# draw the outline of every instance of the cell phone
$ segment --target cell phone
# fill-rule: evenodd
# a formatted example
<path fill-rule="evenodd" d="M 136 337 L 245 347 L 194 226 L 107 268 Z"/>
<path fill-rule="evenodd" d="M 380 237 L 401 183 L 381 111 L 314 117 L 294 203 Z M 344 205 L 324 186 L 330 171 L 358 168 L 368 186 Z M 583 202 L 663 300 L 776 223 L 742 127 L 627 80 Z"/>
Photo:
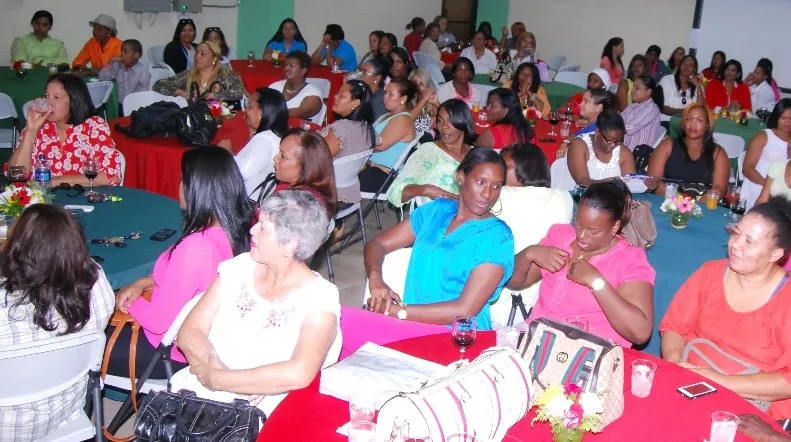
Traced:
<path fill-rule="evenodd" d="M 706 382 L 701 382 L 693 384 L 687 386 L 681 387 L 677 389 L 681 394 L 689 399 L 694 399 L 703 396 L 711 394 L 717 392 L 716 388 Z"/>
<path fill-rule="evenodd" d="M 170 229 L 161 229 L 150 237 L 149 239 L 153 241 L 164 241 L 171 237 L 172 235 L 176 233 L 176 230 Z"/>
<path fill-rule="evenodd" d="M 100 256 L 91 256 L 92 259 L 98 264 L 100 264 L 104 262 L 106 260 Z"/>

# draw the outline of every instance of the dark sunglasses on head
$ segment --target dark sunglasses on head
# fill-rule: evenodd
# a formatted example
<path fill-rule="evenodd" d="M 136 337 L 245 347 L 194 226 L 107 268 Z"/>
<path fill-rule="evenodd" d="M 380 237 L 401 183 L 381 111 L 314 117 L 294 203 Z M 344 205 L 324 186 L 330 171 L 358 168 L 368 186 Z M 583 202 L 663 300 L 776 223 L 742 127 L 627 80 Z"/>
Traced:
<path fill-rule="evenodd" d="M 206 28 L 206 31 L 211 32 L 219 32 L 220 30 L 220 28 L 218 27 L 210 27 Z"/>
<path fill-rule="evenodd" d="M 77 192 L 73 194 L 68 194 L 65 196 L 71 197 L 75 197 L 85 192 L 84 186 L 78 184 L 72 185 L 68 183 L 62 183 L 53 189 L 56 190 L 73 190 Z"/>

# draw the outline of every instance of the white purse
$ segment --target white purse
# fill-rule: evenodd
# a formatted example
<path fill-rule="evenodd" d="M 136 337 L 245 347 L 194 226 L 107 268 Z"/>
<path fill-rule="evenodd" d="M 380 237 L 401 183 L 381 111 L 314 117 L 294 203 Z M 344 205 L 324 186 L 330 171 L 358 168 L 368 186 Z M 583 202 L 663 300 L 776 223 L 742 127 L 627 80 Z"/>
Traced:
<path fill-rule="evenodd" d="M 502 347 L 494 347 L 484 351 L 473 362 L 449 365 L 450 372 L 432 379 L 416 391 L 400 393 L 386 401 L 379 411 L 377 422 L 377 440 L 404 440 L 409 438 L 430 436 L 432 441 L 443 441 L 455 434 L 465 433 L 480 439 L 495 442 L 502 441 L 508 429 L 524 417 L 529 410 L 533 390 L 529 366 L 514 349 Z"/>

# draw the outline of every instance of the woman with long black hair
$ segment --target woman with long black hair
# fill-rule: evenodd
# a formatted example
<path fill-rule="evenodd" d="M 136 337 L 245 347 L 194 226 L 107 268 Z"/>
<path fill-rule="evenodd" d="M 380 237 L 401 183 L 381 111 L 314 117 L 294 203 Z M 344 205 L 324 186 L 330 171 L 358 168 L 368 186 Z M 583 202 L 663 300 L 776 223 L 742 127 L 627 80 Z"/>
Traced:
<path fill-rule="evenodd" d="M 489 92 L 488 97 L 487 113 L 490 119 L 495 121 L 494 125 L 482 133 L 476 142 L 476 146 L 487 146 L 498 150 L 513 144 L 523 144 L 530 143 L 534 136 L 532 129 L 523 115 L 518 97 L 511 89 L 498 88 Z"/>
<path fill-rule="evenodd" d="M 644 145 L 653 146 L 659 136 L 661 125 L 661 110 L 664 105 L 664 97 L 662 89 L 652 77 L 645 75 L 634 78 L 631 90 L 632 104 L 627 107 L 621 114 L 625 124 L 626 132 L 623 143 L 633 152 L 637 146 Z"/>
<path fill-rule="evenodd" d="M 290 18 L 286 18 L 281 23 L 278 30 L 268 42 L 263 55 L 263 60 L 270 60 L 273 51 L 277 50 L 281 52 L 284 56 L 291 52 L 297 51 L 308 52 L 306 42 L 302 35 L 296 22 Z"/>
<path fill-rule="evenodd" d="M 193 68 L 197 44 L 194 42 L 197 34 L 197 29 L 193 20 L 188 18 L 179 20 L 177 24 L 172 40 L 165 46 L 163 54 L 163 59 L 166 64 L 171 67 L 176 74 L 189 69 Z"/>
<path fill-rule="evenodd" d="M 625 53 L 624 40 L 619 37 L 614 37 L 609 40 L 603 49 L 600 63 L 600 67 L 609 73 L 611 84 L 619 85 L 623 78 L 624 70 L 621 56 Z"/>

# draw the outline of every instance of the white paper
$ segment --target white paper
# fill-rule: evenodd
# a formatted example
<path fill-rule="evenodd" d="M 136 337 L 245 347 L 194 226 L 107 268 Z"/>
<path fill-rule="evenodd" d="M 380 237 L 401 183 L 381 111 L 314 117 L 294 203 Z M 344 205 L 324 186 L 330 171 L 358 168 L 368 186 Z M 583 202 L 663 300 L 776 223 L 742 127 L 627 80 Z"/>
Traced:
<path fill-rule="evenodd" d="M 691 31 L 690 36 L 690 40 L 689 47 L 692 48 L 698 48 L 700 47 L 701 37 L 701 33 L 700 29 L 694 29 L 694 27 Z"/>

